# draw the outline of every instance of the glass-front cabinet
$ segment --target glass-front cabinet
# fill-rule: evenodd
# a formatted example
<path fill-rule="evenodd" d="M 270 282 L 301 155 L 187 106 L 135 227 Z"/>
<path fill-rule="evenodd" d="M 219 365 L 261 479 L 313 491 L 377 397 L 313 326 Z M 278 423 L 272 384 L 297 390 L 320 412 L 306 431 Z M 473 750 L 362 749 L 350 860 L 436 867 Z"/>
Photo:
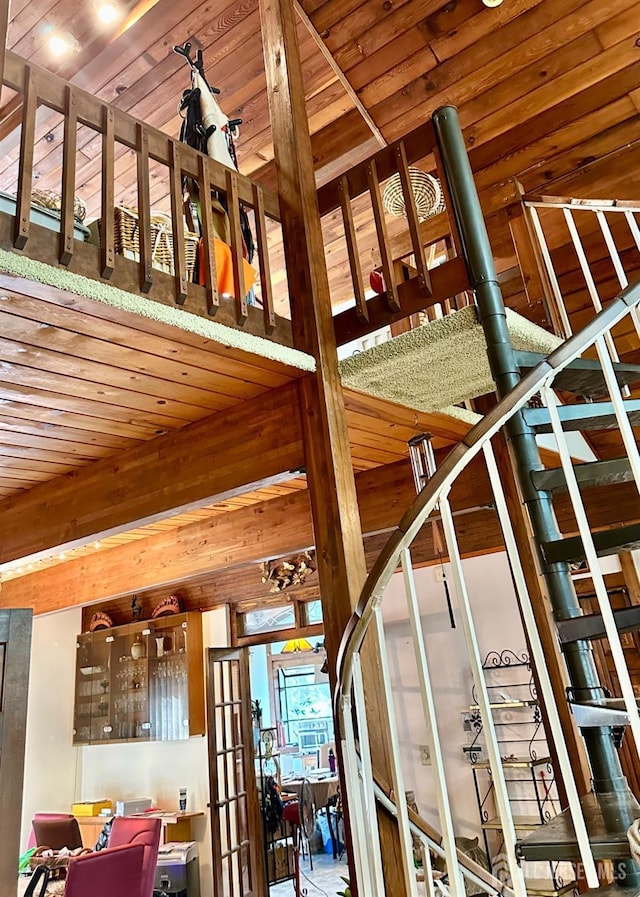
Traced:
<path fill-rule="evenodd" d="M 175 740 L 205 733 L 204 706 L 204 677 L 201 614 L 185 613 L 83 634 L 77 640 L 76 684 L 74 718 L 74 744 L 87 744 L 129 741 Z"/>

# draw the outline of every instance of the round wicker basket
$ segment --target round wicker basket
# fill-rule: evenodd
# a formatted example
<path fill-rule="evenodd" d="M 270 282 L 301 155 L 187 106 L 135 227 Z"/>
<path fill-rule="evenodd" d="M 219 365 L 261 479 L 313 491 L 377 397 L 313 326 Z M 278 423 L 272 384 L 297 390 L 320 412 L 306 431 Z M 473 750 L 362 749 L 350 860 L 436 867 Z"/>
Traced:
<path fill-rule="evenodd" d="M 442 188 L 438 179 L 414 167 L 409 167 L 410 180 L 415 200 L 419 220 L 423 221 L 440 213 L 445 207 Z M 391 214 L 398 217 L 406 216 L 405 200 L 399 173 L 395 173 L 388 181 L 383 192 L 383 204 L 386 210 Z"/>

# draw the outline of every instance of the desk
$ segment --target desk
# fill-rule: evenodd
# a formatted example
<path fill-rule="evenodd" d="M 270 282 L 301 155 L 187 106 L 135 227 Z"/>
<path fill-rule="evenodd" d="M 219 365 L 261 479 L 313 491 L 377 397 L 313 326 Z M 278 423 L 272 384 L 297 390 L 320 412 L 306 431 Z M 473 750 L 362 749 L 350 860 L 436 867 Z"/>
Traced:
<path fill-rule="evenodd" d="M 204 816 L 204 812 L 189 813 L 171 812 L 158 812 L 141 815 L 161 818 L 162 827 L 162 842 L 177 841 L 190 841 L 195 840 L 192 834 L 192 820 Z M 82 837 L 83 846 L 93 848 L 105 823 L 110 817 L 98 817 L 76 816 Z"/>

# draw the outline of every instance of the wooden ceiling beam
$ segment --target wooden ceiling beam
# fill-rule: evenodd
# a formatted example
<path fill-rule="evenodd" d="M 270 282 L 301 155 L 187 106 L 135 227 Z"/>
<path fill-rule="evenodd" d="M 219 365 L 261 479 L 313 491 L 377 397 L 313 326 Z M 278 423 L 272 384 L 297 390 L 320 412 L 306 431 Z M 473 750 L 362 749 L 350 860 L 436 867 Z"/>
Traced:
<path fill-rule="evenodd" d="M 312 547 L 314 541 L 306 489 L 144 539 L 4 582 L 0 595 L 0 607 L 32 607 L 36 613 L 54 612 L 71 606 L 92 604 L 140 592 L 170 587 L 220 573 L 228 601 L 232 601 L 233 570 Z M 408 462 L 399 462 L 359 473 L 356 477 L 359 508 L 369 567 L 415 496 L 413 480 Z M 451 491 L 451 505 L 456 517 L 461 553 L 466 556 L 500 550 L 503 546 L 495 513 L 489 508 L 492 498 L 483 463 L 478 458 L 468 466 Z M 595 528 L 638 522 L 640 515 L 634 484 L 624 484 L 613 489 L 607 487 L 585 490 L 585 501 L 590 520 Z M 431 527 L 425 527 L 416 544 L 414 563 L 428 563 L 436 559 L 431 540 Z M 559 494 L 553 503 L 563 532 L 575 532 L 575 523 L 567 497 Z M 441 459 L 446 451 L 437 454 Z"/>
<path fill-rule="evenodd" d="M 297 385 L 293 383 L 271 391 L 171 433 L 145 442 L 125 451 L 38 486 L 0 503 L 0 530 L 3 534 L 0 558 L 2 564 L 22 558 L 43 556 L 158 520 L 169 515 L 188 511 L 258 487 L 304 465 L 304 457 Z"/>

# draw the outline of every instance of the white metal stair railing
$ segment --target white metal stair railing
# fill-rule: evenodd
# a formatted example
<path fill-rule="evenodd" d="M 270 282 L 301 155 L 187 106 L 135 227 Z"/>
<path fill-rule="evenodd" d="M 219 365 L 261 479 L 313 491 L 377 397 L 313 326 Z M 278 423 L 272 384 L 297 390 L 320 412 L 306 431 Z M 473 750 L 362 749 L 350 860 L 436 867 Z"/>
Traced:
<path fill-rule="evenodd" d="M 591 301 L 596 312 L 601 311 L 603 298 L 594 280 L 585 246 L 576 223 L 576 213 L 587 226 L 584 230 L 590 230 L 593 219 L 597 222 L 597 229 L 603 240 L 620 289 L 626 289 L 629 283 L 622 259 L 623 250 L 617 243 L 610 222 L 624 219 L 636 248 L 640 253 L 640 228 L 635 216 L 640 213 L 640 204 L 616 200 L 584 199 L 524 196 L 523 206 L 539 248 L 553 296 L 547 298 L 554 301 L 563 330 L 559 335 L 569 337 L 573 332 L 552 257 L 540 212 L 545 210 L 548 218 L 547 231 L 550 225 L 555 223 L 555 218 L 551 218 L 550 211 L 555 210 L 563 215 Z M 636 309 L 631 311 L 631 318 L 637 335 L 640 339 L 640 311 Z M 618 361 L 610 336 L 608 336 L 613 361 Z"/>
<path fill-rule="evenodd" d="M 387 726 L 390 738 L 393 793 L 381 801 L 394 806 L 401 838 L 404 878 L 407 894 L 415 894 L 415 873 L 411 837 L 411 824 L 404 791 L 396 722 L 387 663 L 381 605 L 387 584 L 398 567 L 402 567 L 425 725 L 432 745 L 442 843 L 452 897 L 464 897 L 463 870 L 459 864 L 453 836 L 454 828 L 431 688 L 428 663 L 413 580 L 410 546 L 429 516 L 439 509 L 472 673 L 487 739 L 487 749 L 514 897 L 526 897 L 526 886 L 516 853 L 516 834 L 489 702 L 458 543 L 455 521 L 447 496 L 460 473 L 479 455 L 484 458 L 540 689 L 548 715 L 548 737 L 553 741 L 587 885 L 598 888 L 597 872 L 556 704 L 494 455 L 491 440 L 539 392 L 545 398 L 586 555 L 590 562 L 599 603 L 637 750 L 640 756 L 640 720 L 610 602 L 599 569 L 597 556 L 562 425 L 557 415 L 554 378 L 595 345 L 637 487 L 640 492 L 640 458 L 611 360 L 612 347 L 607 335 L 624 319 L 637 313 L 640 300 L 640 283 L 624 291 L 593 318 L 588 325 L 531 370 L 509 394 L 476 425 L 452 451 L 410 507 L 379 554 L 344 637 L 339 655 L 336 712 L 345 765 L 345 784 L 350 813 L 357 880 L 371 897 L 385 897 L 385 889 L 375 803 L 383 798 L 376 786 L 367 730 L 367 695 L 358 657 L 366 633 L 371 630 L 378 647 L 384 684 L 382 705 L 374 708 L 382 726 Z"/>

